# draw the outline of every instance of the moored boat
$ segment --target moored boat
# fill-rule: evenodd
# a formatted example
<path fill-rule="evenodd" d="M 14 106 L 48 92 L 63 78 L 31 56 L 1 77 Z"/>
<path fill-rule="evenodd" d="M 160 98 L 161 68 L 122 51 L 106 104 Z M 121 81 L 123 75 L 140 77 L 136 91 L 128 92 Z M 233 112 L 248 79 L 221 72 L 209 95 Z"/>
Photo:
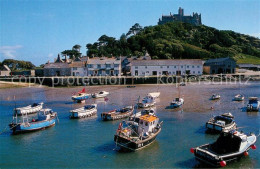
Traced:
<path fill-rule="evenodd" d="M 174 100 L 169 104 L 171 105 L 167 107 L 171 109 L 172 109 L 181 107 L 184 103 L 184 99 L 182 98 L 175 98 L 175 100 Z"/>
<path fill-rule="evenodd" d="M 244 100 L 244 96 L 242 94 L 238 94 L 234 97 L 234 101 L 243 101 Z"/>
<path fill-rule="evenodd" d="M 206 124 L 206 127 L 208 131 L 219 132 L 226 132 L 236 129 L 237 126 L 234 120 L 234 116 L 230 113 L 224 113 L 224 114 L 210 118 Z"/>
<path fill-rule="evenodd" d="M 97 112 L 97 104 L 89 104 L 91 105 L 87 105 L 83 107 L 76 109 L 70 111 L 70 118 L 83 118 L 92 116 L 96 114 Z"/>
<path fill-rule="evenodd" d="M 191 153 L 194 153 L 195 157 L 199 162 L 207 164 L 211 166 L 218 167 L 223 167 L 225 166 L 232 161 L 239 159 L 244 156 L 247 156 L 250 149 L 256 149 L 255 143 L 257 139 L 256 135 L 251 133 L 247 135 L 247 134 L 233 130 L 233 131 L 221 133 L 219 137 L 215 142 L 211 144 L 207 144 L 194 148 L 190 149 Z"/>
<path fill-rule="evenodd" d="M 211 96 L 211 100 L 217 100 L 221 98 L 222 97 L 218 94 L 214 94 Z"/>
<path fill-rule="evenodd" d="M 160 92 L 152 92 L 154 93 L 149 93 L 146 95 L 147 96 L 143 98 L 142 101 L 137 103 L 137 107 L 140 108 L 146 108 L 154 106 L 156 102 L 155 100 L 160 96 Z"/>
<path fill-rule="evenodd" d="M 92 97 L 95 98 L 101 98 L 105 97 L 109 95 L 109 92 L 103 91 L 101 91 L 101 92 L 93 94 Z"/>
<path fill-rule="evenodd" d="M 101 113 L 101 119 L 105 121 L 114 120 L 116 120 L 126 118 L 132 115 L 134 110 L 133 106 L 129 106 L 119 109 L 114 110 L 107 112 L 105 112 Z"/>
<path fill-rule="evenodd" d="M 82 91 L 81 91 L 76 94 L 72 96 L 72 100 L 77 102 L 80 103 L 91 97 L 91 94 L 87 94 L 85 91 L 85 88 L 83 88 Z"/>
<path fill-rule="evenodd" d="M 247 105 L 247 111 L 258 111 L 260 107 L 260 100 L 259 102 L 257 97 L 251 97 L 250 96 L 249 101 Z"/>
<path fill-rule="evenodd" d="M 24 107 L 16 108 L 14 109 L 14 113 L 18 115 L 19 116 L 27 114 L 31 114 L 35 113 L 39 111 L 43 108 L 43 104 L 45 103 L 41 102 L 39 103 L 35 103 L 31 105 Z"/>
<path fill-rule="evenodd" d="M 118 145 L 120 149 L 130 151 L 135 151 L 140 149 L 151 144 L 156 138 L 157 136 L 161 131 L 161 126 L 162 122 L 159 123 L 159 119 L 157 116 L 153 115 L 146 114 L 139 117 L 135 117 L 139 120 L 135 121 L 123 121 L 123 122 L 119 124 L 118 130 L 114 136 L 114 141 L 117 147 Z"/>
<path fill-rule="evenodd" d="M 38 118 L 36 119 L 29 120 L 27 115 L 23 115 L 22 118 L 22 122 L 18 122 L 17 120 L 17 116 L 14 116 L 14 119 L 16 119 L 16 122 L 13 121 L 11 124 L 9 124 L 10 129 L 13 131 L 13 134 L 16 134 L 28 132 L 39 130 L 55 125 L 57 114 L 58 113 L 54 112 L 50 109 L 46 108 L 47 109 L 41 109 L 38 113 Z"/>

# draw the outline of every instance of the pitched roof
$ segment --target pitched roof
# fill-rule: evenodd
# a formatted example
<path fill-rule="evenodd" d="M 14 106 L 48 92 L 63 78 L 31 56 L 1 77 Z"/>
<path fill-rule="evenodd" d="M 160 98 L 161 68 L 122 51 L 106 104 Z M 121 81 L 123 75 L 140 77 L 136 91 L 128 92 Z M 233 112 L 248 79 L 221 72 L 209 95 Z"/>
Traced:
<path fill-rule="evenodd" d="M 203 63 L 204 62 L 200 59 L 174 59 L 170 60 L 132 60 L 131 63 L 132 66 L 162 66 L 179 65 L 202 65 Z"/>
<path fill-rule="evenodd" d="M 231 60 L 235 61 L 235 60 L 229 57 L 225 57 L 227 58 L 222 58 L 210 59 L 205 62 L 205 64 L 217 62 L 222 62 L 227 60 Z"/>
<path fill-rule="evenodd" d="M 90 64 L 108 64 L 115 63 L 120 64 L 121 62 L 121 60 L 116 58 L 95 58 L 97 57 L 88 59 L 87 63 Z"/>
<path fill-rule="evenodd" d="M 62 62 L 60 63 L 49 63 L 45 64 L 44 68 L 70 68 L 68 63 L 64 63 Z"/>
<path fill-rule="evenodd" d="M 152 115 L 144 115 L 140 117 L 140 121 L 141 120 L 149 122 L 155 121 L 157 118 L 156 116 Z"/>
<path fill-rule="evenodd" d="M 5 71 L 11 71 L 9 67 L 7 65 L 3 65 L 2 69 L 0 70 Z"/>
<path fill-rule="evenodd" d="M 71 63 L 70 62 L 69 67 L 85 67 L 85 62 L 79 61 L 75 61 Z"/>

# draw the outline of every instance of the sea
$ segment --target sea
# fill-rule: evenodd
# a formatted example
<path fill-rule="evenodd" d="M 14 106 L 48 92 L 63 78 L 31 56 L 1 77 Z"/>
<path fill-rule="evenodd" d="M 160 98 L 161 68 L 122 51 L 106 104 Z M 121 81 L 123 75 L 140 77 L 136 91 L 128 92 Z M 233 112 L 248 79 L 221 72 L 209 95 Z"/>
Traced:
<path fill-rule="evenodd" d="M 259 112 L 247 112 L 245 108 L 249 97 L 253 96 L 260 97 L 260 82 L 241 82 L 240 84 L 236 83 L 191 83 L 179 88 L 174 84 L 148 85 L 137 85 L 131 89 L 124 86 L 85 86 L 87 93 L 93 93 L 105 90 L 109 92 L 108 101 L 103 98 L 99 99 L 89 99 L 84 103 L 73 103 L 71 99 L 71 94 L 81 90 L 83 87 L 66 87 L 55 88 L 40 86 L 16 88 L 0 89 L 0 168 L 101 168 L 203 168 L 204 166 L 195 160 L 194 154 L 190 153 L 190 148 L 204 144 L 213 142 L 218 138 L 218 134 L 209 134 L 205 133 L 205 123 L 214 115 L 219 115 L 223 113 L 230 112 L 235 116 L 235 120 L 240 130 L 246 133 L 252 132 L 258 135 L 260 127 L 260 117 Z M 118 151 L 113 139 L 119 124 L 122 120 L 103 122 L 100 117 L 100 113 L 127 106 L 134 105 L 138 99 L 144 97 L 151 92 L 160 92 L 160 95 L 156 102 L 155 110 L 158 116 L 163 123 L 161 132 L 152 144 L 136 152 L 124 152 Z M 44 107 L 53 109 L 58 115 L 58 119 L 55 126 L 47 129 L 25 134 L 13 135 L 7 126 L 12 120 L 13 108 L 29 105 L 36 102 L 44 102 Z M 260 140 L 256 141 L 257 150 L 249 150 L 249 156 L 246 156 L 236 162 L 228 163 L 227 168 L 260 168 Z M 95 102 L 98 106 L 97 116 L 83 119 L 69 119 L 69 111 Z M 184 104 L 182 108 L 174 110 L 165 109 L 175 97 L 180 96 L 184 98 Z M 245 100 L 241 102 L 233 101 L 234 96 L 240 93 L 245 95 Z M 221 94 L 221 99 L 216 101 L 209 100 L 214 93 Z M 30 120 L 37 115 L 29 115 Z"/>

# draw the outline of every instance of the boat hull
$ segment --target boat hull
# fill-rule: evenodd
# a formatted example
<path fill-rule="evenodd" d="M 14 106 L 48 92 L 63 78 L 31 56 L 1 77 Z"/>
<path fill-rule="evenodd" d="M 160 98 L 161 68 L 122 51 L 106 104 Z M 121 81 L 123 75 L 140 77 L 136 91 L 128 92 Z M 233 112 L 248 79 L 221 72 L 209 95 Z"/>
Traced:
<path fill-rule="evenodd" d="M 81 118 L 90 117 L 96 114 L 97 112 L 96 108 L 95 110 L 93 110 L 85 112 L 70 112 L 70 118 L 72 119 L 76 119 Z"/>
<path fill-rule="evenodd" d="M 206 128 L 208 132 L 227 132 L 233 130 L 235 130 L 237 127 L 236 123 L 234 121 L 232 124 L 225 126 L 218 125 L 213 123 L 208 123 L 207 121 L 206 126 Z"/>
<path fill-rule="evenodd" d="M 126 113 L 122 113 L 115 115 L 104 113 L 101 114 L 101 119 L 104 121 L 110 121 L 117 120 L 129 117 L 130 116 L 133 114 L 133 110 L 130 111 Z"/>
<path fill-rule="evenodd" d="M 119 135 L 118 134 L 114 135 L 114 140 L 117 146 L 119 146 L 121 150 L 126 151 L 136 151 L 141 149 L 149 145 L 154 142 L 154 141 L 159 133 L 161 132 L 161 127 L 154 135 L 146 139 L 137 141 L 133 140 L 130 140 L 129 138 Z"/>
<path fill-rule="evenodd" d="M 19 134 L 24 133 L 31 132 L 47 128 L 55 125 L 56 121 L 54 116 L 53 118 L 50 118 L 52 119 L 36 122 L 23 123 L 13 124 L 14 123 L 10 124 L 10 125 L 11 131 L 12 129 L 13 134 Z"/>

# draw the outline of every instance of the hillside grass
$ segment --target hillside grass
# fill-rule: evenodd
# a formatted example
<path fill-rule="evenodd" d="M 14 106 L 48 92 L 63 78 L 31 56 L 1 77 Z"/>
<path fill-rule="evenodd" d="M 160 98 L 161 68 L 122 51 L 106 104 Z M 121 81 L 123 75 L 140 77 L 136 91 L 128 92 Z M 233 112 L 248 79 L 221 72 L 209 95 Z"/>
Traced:
<path fill-rule="evenodd" d="M 243 54 L 240 54 L 237 56 L 233 58 L 237 61 L 237 64 L 260 64 L 260 58 L 255 56 Z"/>

